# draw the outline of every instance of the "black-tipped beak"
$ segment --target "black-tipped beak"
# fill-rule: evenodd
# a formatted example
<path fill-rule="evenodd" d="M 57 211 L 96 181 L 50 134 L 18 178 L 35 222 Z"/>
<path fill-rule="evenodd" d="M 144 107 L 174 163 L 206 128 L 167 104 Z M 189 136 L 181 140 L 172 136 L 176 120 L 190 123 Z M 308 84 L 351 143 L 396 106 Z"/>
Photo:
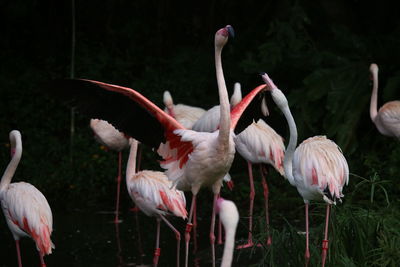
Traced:
<path fill-rule="evenodd" d="M 267 73 L 265 72 L 259 72 L 259 75 L 262 76 Z"/>
<path fill-rule="evenodd" d="M 231 25 L 227 25 L 226 28 L 228 32 L 230 37 L 233 38 L 235 37 L 235 33 L 233 27 Z"/>

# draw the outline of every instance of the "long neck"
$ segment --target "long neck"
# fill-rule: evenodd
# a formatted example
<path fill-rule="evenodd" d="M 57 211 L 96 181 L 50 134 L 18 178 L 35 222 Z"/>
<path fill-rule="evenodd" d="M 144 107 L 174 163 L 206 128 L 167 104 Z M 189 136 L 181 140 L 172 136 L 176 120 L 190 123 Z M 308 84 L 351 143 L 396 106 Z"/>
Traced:
<path fill-rule="evenodd" d="M 373 71 L 372 74 L 373 82 L 373 86 L 370 104 L 370 116 L 372 121 L 375 122 L 375 118 L 377 117 L 378 111 L 378 99 L 377 101 L 378 95 L 378 73 L 375 71 Z"/>
<path fill-rule="evenodd" d="M 226 86 L 223 72 L 221 59 L 222 47 L 216 45 L 215 50 L 215 58 L 216 74 L 218 86 L 219 95 L 220 103 L 220 112 L 219 139 L 219 145 L 227 149 L 229 143 L 230 121 L 230 105 Z"/>
<path fill-rule="evenodd" d="M 12 148 L 13 154 L 12 158 L 7 167 L 2 177 L 0 184 L 0 192 L 4 191 L 8 186 L 10 184 L 11 180 L 14 175 L 21 158 L 22 154 L 22 142 L 20 136 L 16 134 L 10 134 L 11 150 Z"/>
<path fill-rule="evenodd" d="M 288 145 L 285 152 L 284 163 L 284 168 L 286 177 L 291 184 L 295 185 L 293 174 L 293 169 L 292 165 L 293 157 L 297 144 L 297 139 L 298 135 L 297 132 L 297 128 L 294 119 L 288 106 L 282 107 L 282 111 L 288 123 L 290 134 L 289 144 Z"/>
<path fill-rule="evenodd" d="M 225 228 L 225 242 L 222 260 L 221 265 L 221 267 L 230 267 L 232 262 L 233 255 L 235 242 L 235 240 L 236 224 L 233 228 L 233 226 L 230 228 Z"/>
<path fill-rule="evenodd" d="M 136 172 L 136 161 L 137 155 L 138 141 L 134 139 L 131 139 L 129 158 L 128 159 L 126 173 L 126 178 L 127 180 L 131 178 Z"/>

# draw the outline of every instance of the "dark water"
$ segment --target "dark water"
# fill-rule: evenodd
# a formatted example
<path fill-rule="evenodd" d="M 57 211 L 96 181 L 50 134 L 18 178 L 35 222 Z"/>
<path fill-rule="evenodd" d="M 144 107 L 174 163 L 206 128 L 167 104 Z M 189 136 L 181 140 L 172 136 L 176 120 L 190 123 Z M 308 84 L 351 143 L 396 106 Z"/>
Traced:
<path fill-rule="evenodd" d="M 121 215 L 122 223 L 116 225 L 112 222 L 114 215 L 109 212 L 103 212 L 99 209 L 86 211 L 80 210 L 69 212 L 59 213 L 53 211 L 54 227 L 52 239 L 56 247 L 51 255 L 46 256 L 45 260 L 48 267 L 55 266 L 59 267 L 68 266 L 95 266 L 100 267 L 121 266 L 151 266 L 154 250 L 156 234 L 156 219 L 147 217 L 142 213 L 138 212 L 139 228 L 138 232 L 134 211 L 124 210 Z M 17 266 L 15 243 L 2 215 L 1 214 L 0 227 L 0 267 L 6 267 Z M 161 224 L 161 238 L 160 242 L 161 254 L 159 261 L 159 266 L 176 266 L 176 241 L 175 236 L 165 224 Z M 199 227 L 200 252 L 196 256 L 190 255 L 190 266 L 210 266 L 210 251 L 208 243 L 208 236 L 209 225 L 208 220 L 203 220 L 204 228 Z M 40 266 L 39 257 L 33 241 L 29 238 L 23 238 L 20 243 L 21 247 L 22 262 L 24 266 Z M 169 218 L 174 225 L 182 233 L 186 222 L 178 218 Z M 184 240 L 182 234 L 181 247 L 181 267 L 184 262 Z M 217 257 L 221 256 L 223 246 L 218 246 L 217 251 Z"/>

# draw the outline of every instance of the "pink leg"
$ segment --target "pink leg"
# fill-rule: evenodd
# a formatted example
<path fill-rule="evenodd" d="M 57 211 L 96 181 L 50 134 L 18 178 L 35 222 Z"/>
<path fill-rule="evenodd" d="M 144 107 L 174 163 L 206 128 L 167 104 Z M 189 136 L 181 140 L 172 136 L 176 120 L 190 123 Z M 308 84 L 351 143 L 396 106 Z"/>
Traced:
<path fill-rule="evenodd" d="M 218 239 L 217 244 L 221 244 L 223 243 L 222 238 L 222 223 L 219 217 L 218 218 Z M 220 196 L 220 194 L 218 194 L 218 199 Z"/>
<path fill-rule="evenodd" d="M 20 267 L 22 267 L 21 253 L 20 252 L 19 240 L 15 240 L 16 246 L 17 255 L 18 265 Z"/>
<path fill-rule="evenodd" d="M 215 228 L 216 209 L 216 207 L 217 199 L 219 195 L 217 192 L 216 194 L 214 194 L 213 204 L 213 208 L 211 221 L 210 234 L 210 240 L 212 252 L 212 266 L 215 267 L 215 234 L 214 236 Z"/>
<path fill-rule="evenodd" d="M 217 244 L 223 244 L 222 237 L 222 223 L 219 217 L 218 219 L 218 239 Z"/>
<path fill-rule="evenodd" d="M 173 226 L 164 216 L 160 215 L 161 219 L 170 227 L 175 234 L 177 241 L 177 267 L 179 267 L 180 251 L 180 243 L 181 237 L 179 231 L 175 230 L 177 229 L 173 227 Z"/>
<path fill-rule="evenodd" d="M 120 188 L 122 172 L 122 151 L 118 152 L 118 169 L 117 184 L 117 188 L 116 203 L 115 214 L 115 218 L 114 223 L 119 223 L 119 206 L 120 192 Z"/>
<path fill-rule="evenodd" d="M 325 228 L 324 239 L 322 245 L 322 267 L 326 266 L 325 265 L 327 255 L 328 247 L 328 228 L 329 224 L 330 210 L 330 204 L 327 204 L 326 213 L 326 221 Z"/>
<path fill-rule="evenodd" d="M 197 252 L 197 208 L 196 199 L 195 201 L 193 215 L 193 246 L 193 253 Z"/>
<path fill-rule="evenodd" d="M 268 236 L 267 239 L 267 245 L 270 246 L 272 242 L 271 236 L 270 234 L 270 230 L 269 211 L 269 192 L 268 185 L 266 179 L 267 170 L 266 170 L 265 166 L 261 165 L 260 166 L 260 170 L 262 177 L 262 182 L 264 197 L 265 201 L 265 205 L 266 225 L 266 231 Z"/>
<path fill-rule="evenodd" d="M 46 265 L 44 261 L 44 256 L 42 252 L 39 252 L 40 259 L 41 263 L 41 267 L 46 267 Z"/>
<path fill-rule="evenodd" d="M 309 223 L 308 216 L 309 204 L 307 203 L 305 203 L 305 207 L 306 225 L 306 243 L 305 260 L 305 266 L 307 267 L 310 259 L 309 244 Z"/>
<path fill-rule="evenodd" d="M 192 222 L 193 212 L 195 208 L 196 204 L 196 196 L 197 195 L 193 194 L 192 199 L 191 206 L 189 214 L 189 216 L 185 231 L 185 267 L 188 267 L 188 259 L 189 249 L 190 233 L 193 226 Z"/>
<path fill-rule="evenodd" d="M 252 235 L 252 227 L 253 217 L 252 219 L 253 213 L 254 199 L 255 195 L 255 191 L 253 177 L 252 168 L 252 164 L 249 162 L 247 162 L 248 166 L 249 179 L 250 183 L 250 194 L 249 198 L 250 198 L 249 217 L 249 227 L 248 240 L 246 244 L 241 245 L 237 247 L 239 249 L 251 247 L 255 244 L 253 244 Z"/>
<path fill-rule="evenodd" d="M 160 253 L 159 241 L 160 235 L 160 218 L 157 218 L 157 233 L 156 242 L 156 246 L 153 259 L 153 263 L 154 267 L 157 267 L 159 259 Z"/>

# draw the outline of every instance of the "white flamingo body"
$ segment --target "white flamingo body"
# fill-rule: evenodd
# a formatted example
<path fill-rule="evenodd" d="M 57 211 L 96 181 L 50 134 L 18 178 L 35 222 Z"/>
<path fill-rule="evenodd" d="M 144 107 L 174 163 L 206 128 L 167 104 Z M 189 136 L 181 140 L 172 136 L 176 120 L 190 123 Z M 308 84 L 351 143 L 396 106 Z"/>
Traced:
<path fill-rule="evenodd" d="M 343 196 L 342 191 L 344 185 L 348 183 L 349 177 L 349 170 L 347 162 L 340 149 L 335 143 L 324 136 L 317 136 L 306 139 L 296 150 L 297 140 L 297 130 L 295 122 L 289 108 L 287 100 L 282 91 L 277 88 L 267 74 L 263 74 L 263 79 L 267 85 L 267 90 L 271 91 L 272 98 L 283 113 L 288 123 L 290 132 L 290 138 L 289 143 L 285 152 L 284 164 L 285 176 L 293 186 L 296 186 L 298 191 L 303 198 L 305 204 L 306 224 L 306 247 L 305 258 L 307 267 L 310 258 L 309 247 L 308 212 L 309 200 L 323 200 L 327 203 L 326 214 L 325 232 L 322 247 L 322 266 L 325 266 L 328 247 L 328 224 L 331 204 L 336 204 L 336 199 L 340 200 Z"/>
<path fill-rule="evenodd" d="M 370 107 L 370 115 L 371 119 L 376 126 L 380 133 L 386 136 L 395 137 L 400 140 L 400 101 L 396 100 L 385 103 L 378 111 L 378 66 L 373 63 L 370 67 L 370 71 L 372 76 L 373 84 L 373 88 L 371 96 Z"/>
<path fill-rule="evenodd" d="M 284 152 L 285 148 L 283 142 L 282 137 L 276 133 L 274 129 L 273 129 L 260 118 L 258 121 L 251 124 L 234 138 L 236 149 L 242 157 L 243 156 L 247 161 L 257 165 L 259 163 L 272 165 L 282 176 L 284 172 L 283 167 Z"/>
<path fill-rule="evenodd" d="M 18 261 L 19 266 L 22 266 L 19 247 L 19 240 L 21 237 L 28 236 L 34 240 L 40 256 L 42 266 L 45 266 L 43 256 L 51 253 L 54 246 L 50 238 L 52 231 L 52 213 L 49 205 L 43 194 L 31 184 L 23 182 L 14 183 L 10 183 L 13 176 L 16 170 L 22 155 L 22 143 L 20 131 L 14 130 L 10 132 L 10 139 L 12 151 L 12 158 L 3 175 L 0 185 L 0 197 L 2 209 L 11 232 L 16 242 Z"/>
<path fill-rule="evenodd" d="M 119 152 L 129 147 L 129 140 L 123 133 L 118 131 L 116 128 L 106 121 L 98 119 L 90 119 L 90 126 L 94 133 L 95 137 L 98 142 L 106 147 L 111 150 Z"/>
<path fill-rule="evenodd" d="M 297 148 L 294 153 L 293 160 L 293 174 L 295 186 L 306 203 L 312 200 L 323 200 L 329 204 L 333 204 L 337 198 L 339 200 L 343 197 L 342 190 L 344 185 L 348 183 L 349 175 L 349 171 L 347 163 L 339 147 L 332 141 L 324 136 L 314 136 L 303 141 Z"/>
<path fill-rule="evenodd" d="M 177 240 L 177 266 L 179 266 L 180 234 L 164 216 L 171 214 L 186 219 L 187 217 L 186 202 L 184 194 L 182 191 L 176 190 L 172 183 L 164 173 L 158 171 L 144 170 L 136 173 L 136 162 L 138 141 L 131 139 L 131 146 L 126 173 L 126 182 L 128 193 L 139 209 L 149 216 L 157 217 L 157 235 L 156 248 L 153 261 L 156 267 L 158 263 L 158 258 L 160 255 L 159 241 L 160 233 L 160 221 L 161 219 L 175 232 Z"/>
<path fill-rule="evenodd" d="M 206 112 L 204 109 L 183 104 L 178 104 L 174 105 L 173 102 L 172 97 L 169 91 L 165 91 L 163 96 L 163 100 L 166 107 L 165 107 L 164 111 L 173 117 L 182 125 L 187 129 L 191 129 L 194 123 Z"/>
<path fill-rule="evenodd" d="M 169 213 L 181 218 L 186 219 L 187 215 L 185 198 L 183 192 L 172 188 L 172 182 L 168 180 L 168 178 L 163 172 L 147 170 L 143 170 L 135 174 L 129 178 L 127 178 L 127 186 L 129 194 L 135 203 L 146 215 L 151 216 L 167 215 Z"/>

